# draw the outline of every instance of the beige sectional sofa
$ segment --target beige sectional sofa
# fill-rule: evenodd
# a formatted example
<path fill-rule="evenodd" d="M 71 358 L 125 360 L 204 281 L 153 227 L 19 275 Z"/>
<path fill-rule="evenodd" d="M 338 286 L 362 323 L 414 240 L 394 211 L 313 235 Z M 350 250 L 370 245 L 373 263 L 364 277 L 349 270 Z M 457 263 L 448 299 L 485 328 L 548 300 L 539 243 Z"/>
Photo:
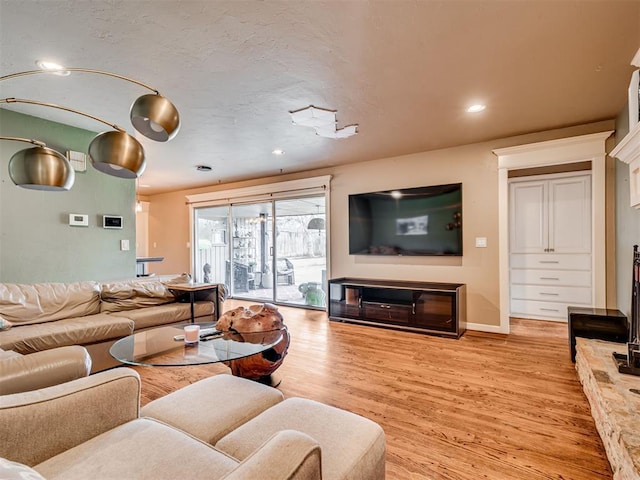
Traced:
<path fill-rule="evenodd" d="M 7 351 L 0 349 L 0 396 L 34 390 L 74 380 L 89 375 L 91 370 L 91 358 L 86 349 L 81 346 L 74 345 L 55 348 L 26 355 L 20 354 L 14 351 Z"/>
<path fill-rule="evenodd" d="M 92 358 L 92 373 L 117 365 L 107 351 L 115 341 L 136 331 L 157 326 L 189 321 L 191 316 L 190 303 L 182 297 L 176 297 L 171 290 L 172 281 L 150 280 L 146 279 L 107 283 L 91 281 L 63 283 L 0 284 L 0 317 L 11 323 L 11 328 L 0 332 L 0 349 L 26 354 L 69 345 L 81 345 L 86 347 Z M 194 316 L 197 321 L 215 321 L 215 297 L 194 302 Z M 219 294 L 224 295 L 224 286 L 220 286 Z M 172 283 L 183 282 L 183 278 L 179 277 Z"/>
<path fill-rule="evenodd" d="M 153 401 L 140 410 L 140 379 L 136 372 L 128 368 L 118 368 L 43 389 L 0 397 L 0 478 L 6 478 L 17 471 L 30 472 L 30 479 L 84 480 L 89 479 L 112 480 L 216 479 L 235 480 L 383 480 L 385 476 L 385 437 L 382 428 L 371 420 L 337 408 L 300 398 L 284 398 L 279 390 L 252 381 L 224 374 L 207 378 Z"/>

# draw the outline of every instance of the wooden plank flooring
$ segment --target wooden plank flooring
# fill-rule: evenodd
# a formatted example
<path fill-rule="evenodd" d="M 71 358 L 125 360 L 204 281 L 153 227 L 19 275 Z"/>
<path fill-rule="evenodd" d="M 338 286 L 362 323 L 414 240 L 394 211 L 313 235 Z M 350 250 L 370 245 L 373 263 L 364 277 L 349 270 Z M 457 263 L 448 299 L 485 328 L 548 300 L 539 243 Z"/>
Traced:
<path fill-rule="evenodd" d="M 469 331 L 458 340 L 329 321 L 325 312 L 280 307 L 293 339 L 288 354 L 277 374 L 282 378 L 280 389 L 286 397 L 305 397 L 352 411 L 376 421 L 384 428 L 387 442 L 387 479 L 491 480 L 544 479 L 601 480 L 613 477 L 569 353 L 566 324 L 513 319 L 509 336 Z M 142 404 L 202 378 L 229 370 L 222 365 L 176 368 L 136 367 L 143 380 Z M 229 300 L 224 305 L 225 309 L 248 303 Z"/>

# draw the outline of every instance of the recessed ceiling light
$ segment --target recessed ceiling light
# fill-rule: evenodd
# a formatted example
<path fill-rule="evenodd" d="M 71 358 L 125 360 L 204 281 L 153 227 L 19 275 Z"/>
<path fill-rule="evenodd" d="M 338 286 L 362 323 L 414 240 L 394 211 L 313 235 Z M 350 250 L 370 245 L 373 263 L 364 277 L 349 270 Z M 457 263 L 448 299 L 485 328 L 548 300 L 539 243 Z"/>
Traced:
<path fill-rule="evenodd" d="M 475 104 L 468 107 L 466 111 L 469 113 L 477 113 L 482 111 L 485 110 L 486 106 L 482 104 Z"/>
<path fill-rule="evenodd" d="M 209 172 L 212 171 L 212 167 L 207 165 L 197 165 L 196 168 L 199 171 L 205 172 Z"/>
<path fill-rule="evenodd" d="M 71 75 L 69 71 L 65 70 L 65 67 L 56 63 L 39 60 L 35 62 L 37 67 L 42 70 L 47 71 L 53 74 L 62 76 L 66 76 Z"/>
<path fill-rule="evenodd" d="M 272 154 L 277 155 L 284 155 L 284 150 L 280 149 L 274 149 L 272 152 Z"/>
<path fill-rule="evenodd" d="M 402 197 L 402 193 L 399 191 L 395 191 L 395 190 L 391 192 L 391 197 L 398 199 Z"/>

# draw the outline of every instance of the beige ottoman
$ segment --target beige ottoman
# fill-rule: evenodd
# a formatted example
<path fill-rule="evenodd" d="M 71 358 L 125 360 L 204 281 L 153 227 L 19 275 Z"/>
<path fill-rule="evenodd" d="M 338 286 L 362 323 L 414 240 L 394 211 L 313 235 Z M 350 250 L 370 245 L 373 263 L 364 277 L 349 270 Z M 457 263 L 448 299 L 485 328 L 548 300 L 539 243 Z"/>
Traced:
<path fill-rule="evenodd" d="M 345 479 L 382 480 L 385 476 L 385 437 L 382 428 L 374 422 L 358 415 L 313 401 L 299 398 L 290 398 L 270 408 L 230 433 L 215 444 L 216 448 L 241 461 L 246 458 L 275 433 L 281 430 L 296 430 L 307 434 L 319 443 L 321 451 L 322 480 L 341 480 Z"/>
<path fill-rule="evenodd" d="M 270 407 L 282 401 L 284 397 L 279 390 L 253 381 L 225 374 L 220 374 L 199 381 L 151 402 L 141 409 L 141 416 L 153 418 L 178 428 L 210 444 L 214 445 L 219 439 Z"/>

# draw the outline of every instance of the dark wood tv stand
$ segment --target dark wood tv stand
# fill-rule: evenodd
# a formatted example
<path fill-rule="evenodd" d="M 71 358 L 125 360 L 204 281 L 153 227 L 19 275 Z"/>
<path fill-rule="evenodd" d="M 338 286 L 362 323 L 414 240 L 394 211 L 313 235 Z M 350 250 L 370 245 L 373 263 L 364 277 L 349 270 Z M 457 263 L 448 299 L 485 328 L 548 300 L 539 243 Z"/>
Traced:
<path fill-rule="evenodd" d="M 328 315 L 331 320 L 359 323 L 458 338 L 466 331 L 466 285 L 462 284 L 394 281 L 348 278 L 329 279 L 329 305 Z"/>

